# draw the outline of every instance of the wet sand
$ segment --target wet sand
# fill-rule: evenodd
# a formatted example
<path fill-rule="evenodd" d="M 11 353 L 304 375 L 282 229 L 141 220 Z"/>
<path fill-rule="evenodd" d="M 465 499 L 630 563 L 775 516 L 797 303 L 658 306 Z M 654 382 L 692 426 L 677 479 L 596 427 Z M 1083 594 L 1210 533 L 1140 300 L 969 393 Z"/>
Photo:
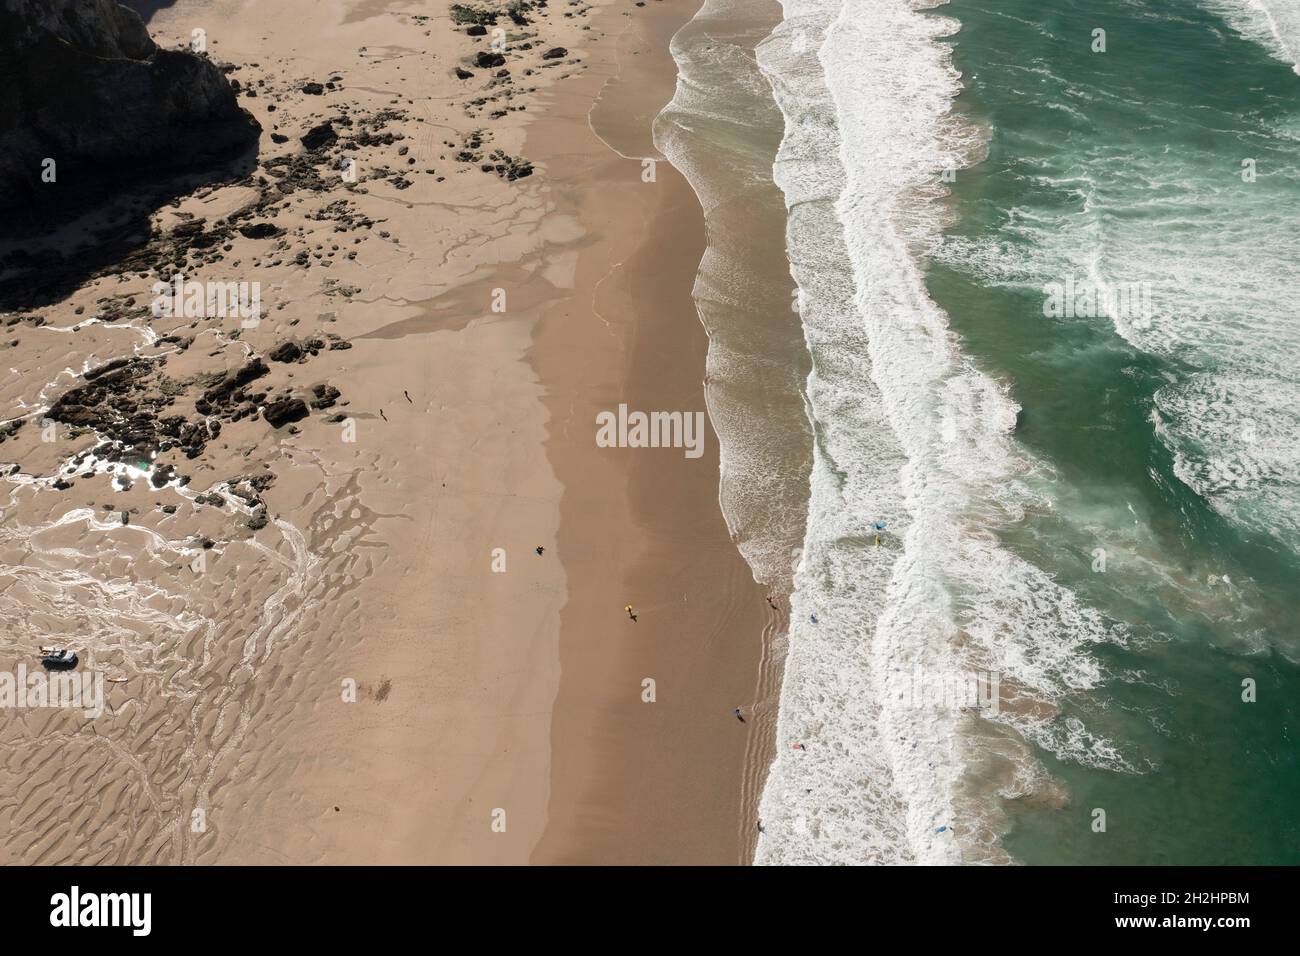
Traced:
<path fill-rule="evenodd" d="M 777 621 L 732 542 L 717 504 L 718 445 L 710 426 L 703 456 L 688 459 L 680 449 L 609 449 L 595 446 L 596 413 L 617 409 L 704 411 L 704 352 L 708 344 L 690 293 L 704 244 L 703 219 L 696 197 L 680 174 L 664 161 L 654 165 L 654 182 L 644 182 L 640 158 L 621 158 L 593 136 L 577 138 L 598 75 L 555 93 L 544 120 L 529 130 L 528 153 L 544 158 L 555 188 L 585 227 L 590 243 L 579 256 L 575 299 L 551 305 L 539 326 L 531 359 L 548 390 L 549 456 L 563 486 L 559 542 L 570 594 L 561 621 L 561 682 L 553 718 L 550 822 L 532 860 L 538 863 L 737 863 L 747 861 L 756 832 L 753 808 L 770 749 L 769 728 L 752 711 L 767 626 Z M 594 128 L 622 146 L 636 141 L 627 118 L 659 109 L 672 86 L 641 82 L 626 72 L 595 117 Z M 642 50 L 695 12 L 687 0 L 623 45 L 624 70 L 674 71 L 670 56 Z M 641 699 L 645 679 L 654 680 L 655 702 Z M 622 611 L 627 603 L 635 607 L 635 624 Z M 741 724 L 732 713 L 740 706 L 748 722 Z"/>

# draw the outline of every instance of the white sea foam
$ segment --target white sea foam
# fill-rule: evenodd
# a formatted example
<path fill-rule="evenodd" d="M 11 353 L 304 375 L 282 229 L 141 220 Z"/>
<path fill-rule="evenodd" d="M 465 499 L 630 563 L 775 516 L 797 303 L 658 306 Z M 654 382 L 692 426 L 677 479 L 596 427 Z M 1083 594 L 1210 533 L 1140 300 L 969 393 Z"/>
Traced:
<path fill-rule="evenodd" d="M 734 542 L 759 582 L 783 595 L 792 587 L 793 555 L 804 541 L 813 440 L 804 392 L 806 369 L 802 327 L 792 309 L 792 288 L 780 232 L 787 219 L 783 198 L 772 182 L 772 161 L 783 125 L 768 82 L 755 63 L 754 48 L 772 28 L 771 11 L 753 8 L 748 0 L 707 0 L 694 19 L 675 35 L 671 47 L 680 72 L 674 98 L 655 121 L 655 144 L 691 182 L 704 210 L 709 240 L 692 290 L 701 320 L 709 334 L 705 396 L 720 445 L 719 501 Z M 765 666 L 757 689 L 759 706 L 775 703 L 779 669 Z M 843 256 L 837 266 L 848 287 L 828 296 L 843 306 L 851 296 L 852 285 Z M 785 635 L 778 635 L 770 649 L 776 662 L 784 656 Z M 751 766 L 747 786 L 759 786 L 762 770 Z"/>
<path fill-rule="evenodd" d="M 1250 39 L 1261 44 L 1274 56 L 1292 65 L 1293 70 L 1300 74 L 1300 6 L 1293 0 L 1204 0 L 1205 6 L 1222 17 L 1234 28 Z"/>
<path fill-rule="evenodd" d="M 1300 300 L 1300 234 L 1290 210 L 1300 171 L 1286 149 L 1264 149 L 1271 133 L 1261 127 L 1237 156 L 1205 151 L 1172 152 L 1161 143 L 1143 145 L 1117 140 L 1059 152 L 1055 170 L 1032 173 L 1036 182 L 1068 187 L 1078 202 L 1017 211 L 1003 231 L 1016 239 L 1012 245 L 986 239 L 950 241 L 940 255 L 955 267 L 976 274 L 982 282 L 1018 287 L 1040 296 L 1045 283 L 1060 283 L 1069 276 L 1102 290 L 1133 282 L 1151 289 L 1152 315 L 1143 318 L 1121 315 L 1100 318 L 1137 349 L 1170 361 L 1170 379 L 1154 395 L 1153 425 L 1172 455 L 1175 475 L 1224 516 L 1294 547 L 1300 546 L 1300 331 L 1293 305 Z M 1257 162 L 1257 181 L 1243 181 L 1239 160 L 1250 151 Z"/>
<path fill-rule="evenodd" d="M 1012 440 L 1018 409 L 1002 387 L 966 362 L 924 283 L 924 253 L 936 244 L 942 225 L 940 171 L 964 166 L 980 146 L 978 131 L 955 120 L 949 109 L 961 83 L 941 39 L 958 25 L 909 0 L 783 0 L 785 19 L 759 49 L 759 61 L 786 118 L 786 134 L 773 172 L 789 207 L 788 245 L 813 367 L 806 389 L 817 440 L 806 539 L 797 575 L 776 751 L 760 810 L 765 829 L 756 857 L 760 863 L 947 862 L 999 858 L 986 837 L 993 793 L 973 796 L 965 772 L 973 760 L 972 715 L 955 710 L 903 706 L 899 678 L 919 668 L 942 674 L 992 669 L 1013 680 L 1018 693 L 1043 702 L 1094 686 L 1105 676 L 1085 652 L 1089 645 L 1119 637 L 1107 623 L 1039 569 L 1001 547 L 994 532 L 1036 503 L 1020 479 L 1033 467 Z M 1063 757 L 1117 763 L 1122 755 L 1086 730 L 1001 714 Z M 1025 747 L 1018 748 L 1019 779 L 1035 778 Z M 873 543 L 878 519 L 888 524 L 881 547 Z"/>

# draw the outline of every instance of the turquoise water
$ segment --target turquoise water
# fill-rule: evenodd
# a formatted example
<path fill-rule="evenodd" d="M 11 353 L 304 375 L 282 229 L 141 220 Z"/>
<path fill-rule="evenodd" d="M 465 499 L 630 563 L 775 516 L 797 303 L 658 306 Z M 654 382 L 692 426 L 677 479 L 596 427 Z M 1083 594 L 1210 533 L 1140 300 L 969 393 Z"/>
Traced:
<path fill-rule="evenodd" d="M 1031 481 L 1049 504 L 995 530 L 1004 546 L 1048 573 L 1106 619 L 1119 637 L 1089 650 L 1106 679 L 1057 701 L 1065 724 L 1079 730 L 1072 746 L 1034 749 L 1043 766 L 1065 787 L 1065 800 L 1008 801 L 1004 849 L 1026 863 L 1300 863 L 1300 823 L 1291 801 L 1300 790 L 1300 646 L 1297 574 L 1300 570 L 1300 326 L 1294 308 L 1300 288 L 1300 76 L 1255 37 L 1242 36 L 1217 9 L 1191 2 L 1069 2 L 956 0 L 942 11 L 962 23 L 951 43 L 965 85 L 960 110 L 990 134 L 986 159 L 958 173 L 950 201 L 956 216 L 927 276 L 929 294 L 947 312 L 963 352 L 984 372 L 1008 384 L 1021 410 L 1014 436 L 1041 466 Z M 1045 286 L 1068 281 L 1110 289 L 1126 283 L 1149 290 L 1151 308 L 1143 315 L 1044 316 Z M 1258 702 L 1242 702 L 1243 680 L 1254 680 Z M 1106 52 L 1091 51 L 1095 28 L 1106 30 Z M 1105 810 L 1106 832 L 1093 832 L 1096 808 Z"/>

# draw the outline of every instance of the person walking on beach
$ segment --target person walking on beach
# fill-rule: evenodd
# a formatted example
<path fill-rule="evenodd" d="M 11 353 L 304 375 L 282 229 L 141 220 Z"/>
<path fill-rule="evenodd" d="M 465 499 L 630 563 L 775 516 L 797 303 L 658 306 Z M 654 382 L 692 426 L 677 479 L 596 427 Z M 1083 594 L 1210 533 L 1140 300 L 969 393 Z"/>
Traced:
<path fill-rule="evenodd" d="M 772 595 L 768 594 L 766 600 L 770 607 L 774 610 L 779 610 L 778 606 L 775 602 Z"/>
<path fill-rule="evenodd" d="M 633 610 L 633 606 L 629 604 L 630 605 L 625 606 L 625 611 L 628 615 L 631 621 L 635 623 L 637 621 L 637 617 Z"/>
<path fill-rule="evenodd" d="M 738 720 L 742 723 L 746 722 L 739 707 L 734 710 L 734 714 Z"/>

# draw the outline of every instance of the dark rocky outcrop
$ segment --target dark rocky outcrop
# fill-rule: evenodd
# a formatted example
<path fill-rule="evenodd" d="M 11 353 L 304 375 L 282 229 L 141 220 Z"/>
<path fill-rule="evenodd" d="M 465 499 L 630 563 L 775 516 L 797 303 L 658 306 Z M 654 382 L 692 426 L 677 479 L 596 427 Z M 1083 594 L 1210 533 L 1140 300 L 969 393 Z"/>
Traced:
<path fill-rule="evenodd" d="M 277 237 L 283 235 L 285 230 L 276 226 L 272 223 L 263 221 L 239 226 L 238 232 L 246 238 L 253 239 L 260 239 Z"/>
<path fill-rule="evenodd" d="M 339 389 L 326 383 L 320 383 L 313 386 L 312 391 L 314 398 L 310 402 L 310 406 L 314 409 L 321 410 L 333 407 L 336 401 L 340 397 L 341 393 Z"/>
<path fill-rule="evenodd" d="M 37 208 L 70 192 L 84 193 L 109 185 L 125 187 L 148 182 L 164 171 L 190 172 L 206 163 L 218 162 L 253 146 L 261 133 L 258 123 L 237 104 L 235 93 L 223 72 L 203 55 L 157 48 L 137 14 L 112 0 L 0 0 L 0 209 Z M 42 182 L 43 161 L 55 160 L 56 183 Z"/>
<path fill-rule="evenodd" d="M 210 414 L 213 408 L 244 400 L 243 387 L 258 378 L 267 374 L 269 370 L 260 357 L 255 357 L 239 368 L 226 374 L 220 380 L 205 391 L 202 397 L 196 404 L 196 410 L 201 414 Z"/>
<path fill-rule="evenodd" d="M 511 157 L 500 149 L 492 151 L 488 156 L 493 162 L 480 164 L 480 168 L 485 172 L 494 172 L 507 180 L 512 181 L 530 176 L 534 170 L 533 164 L 521 158 Z"/>
<path fill-rule="evenodd" d="M 282 398 L 267 404 L 263 411 L 263 416 L 267 423 L 276 428 L 305 418 L 310 413 L 306 404 L 301 398 Z"/>
<path fill-rule="evenodd" d="M 483 8 L 477 8 L 464 4 L 453 4 L 450 8 L 450 14 L 453 22 L 457 24 L 469 24 L 481 26 L 486 25 L 496 25 L 498 15 L 494 10 Z"/>
<path fill-rule="evenodd" d="M 287 396 L 269 401 L 268 391 L 255 385 L 272 371 L 260 356 L 253 356 L 236 368 L 220 373 L 201 374 L 182 383 L 165 376 L 166 358 L 135 357 L 114 359 L 84 372 L 81 382 L 58 396 L 44 417 L 69 426 L 74 435 L 93 433 L 100 439 L 93 452 L 98 458 L 137 463 L 150 460 L 154 453 L 175 450 L 190 460 L 200 457 L 208 443 L 222 436 L 223 424 L 261 417 L 275 429 L 306 418 L 311 413 L 306 400 Z M 243 477 L 231 480 L 231 492 L 252 505 L 275 478 L 269 474 Z M 323 382 L 311 387 L 311 408 L 326 409 L 334 406 L 341 396 L 340 389 Z M 169 463 L 158 463 L 149 480 L 156 489 L 175 481 L 184 484 L 190 480 Z M 328 348 L 324 339 L 310 339 L 303 343 L 289 342 L 303 360 Z M 24 424 L 23 418 L 0 423 L 0 442 L 13 436 Z M 180 414 L 183 399 L 194 386 L 203 389 L 193 403 L 194 415 Z M 210 494 L 198 502 L 222 506 L 226 500 Z M 85 452 L 73 458 L 69 475 L 84 463 Z"/>
<path fill-rule="evenodd" d="M 146 359 L 136 358 L 127 360 L 116 360 L 86 373 L 84 377 L 86 384 L 69 389 L 50 408 L 47 418 L 81 428 L 91 428 L 127 446 L 144 445 L 154 436 L 152 416 L 168 402 L 161 398 L 152 408 L 142 409 L 145 379 L 152 370 L 153 363 Z"/>
<path fill-rule="evenodd" d="M 303 356 L 303 350 L 297 342 L 292 340 L 287 340 L 278 344 L 269 351 L 268 356 L 272 361 L 286 363 L 295 362 Z"/>
<path fill-rule="evenodd" d="M 332 145 L 338 140 L 338 135 L 331 122 L 327 121 L 312 128 L 300 139 L 306 151 L 314 151 Z"/>
<path fill-rule="evenodd" d="M 136 14 L 111 0 L 0 0 L 0 222 L 0 311 L 34 308 L 60 301 L 91 276 L 123 262 L 151 240 L 150 211 L 207 183 L 237 181 L 255 167 L 260 126 L 237 105 L 235 92 L 222 69 L 200 54 L 156 47 Z M 60 229 L 77 219 L 80 239 Z"/>

